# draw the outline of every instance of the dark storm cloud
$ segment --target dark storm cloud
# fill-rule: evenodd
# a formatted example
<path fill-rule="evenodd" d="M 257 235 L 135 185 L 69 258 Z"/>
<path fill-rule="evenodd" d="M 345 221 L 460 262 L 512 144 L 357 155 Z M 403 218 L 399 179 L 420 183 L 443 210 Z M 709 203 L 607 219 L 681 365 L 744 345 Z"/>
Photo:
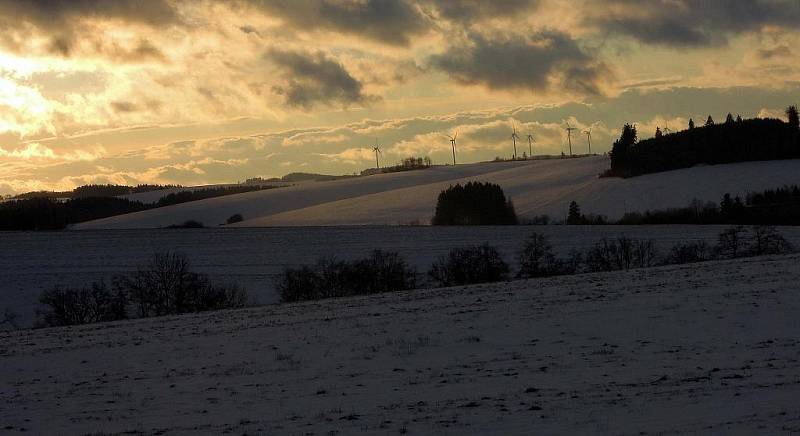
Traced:
<path fill-rule="evenodd" d="M 449 47 L 444 53 L 431 57 L 431 63 L 433 67 L 445 72 L 457 81 L 466 84 L 482 84 L 492 89 L 525 89 L 537 91 L 547 90 L 553 84 L 582 94 L 602 94 L 600 83 L 610 77 L 611 73 L 605 65 L 592 57 L 567 35 L 556 31 L 543 31 L 525 37 L 520 35 L 491 37 L 475 33 L 471 34 L 466 42 Z"/>
<path fill-rule="evenodd" d="M 429 27 L 429 23 L 414 4 L 406 0 L 291 0 L 246 0 L 247 3 L 257 7 L 269 15 L 281 18 L 292 28 L 306 31 L 320 28 L 346 34 L 357 35 L 387 44 L 398 45 L 408 45 L 411 36 L 425 32 Z"/>
<path fill-rule="evenodd" d="M 527 12 L 531 9 L 539 4 L 539 0 L 495 0 L 491 1 L 483 0 L 430 0 L 428 1 L 423 1 L 422 5 L 432 5 L 438 12 L 440 18 L 463 22 L 470 22 L 490 18 L 505 17 Z"/>
<path fill-rule="evenodd" d="M 165 0 L 26 0 L 0 0 L 0 24 L 5 32 L 16 33 L 16 40 L 12 37 L 3 38 L 6 43 L 23 40 L 32 28 L 50 37 L 49 51 L 57 54 L 70 55 L 81 24 L 87 20 L 116 20 L 124 22 L 159 26 L 177 22 L 179 18 L 172 4 Z"/>
<path fill-rule="evenodd" d="M 800 24 L 800 1 L 795 0 L 634 0 L 601 0 L 587 20 L 587 24 L 598 25 L 607 31 L 626 35 L 645 43 L 682 47 L 713 46 L 726 44 L 731 35 L 762 30 L 765 26 L 772 26 L 796 29 Z"/>
<path fill-rule="evenodd" d="M 319 103 L 331 105 L 338 104 L 345 106 L 358 103 L 365 103 L 376 99 L 376 97 L 365 95 L 363 91 L 363 84 L 349 73 L 340 63 L 320 52 L 312 53 L 285 51 L 273 49 L 266 54 L 266 58 L 279 67 L 284 73 L 286 82 L 273 88 L 275 92 L 283 96 L 288 105 L 308 109 Z"/>

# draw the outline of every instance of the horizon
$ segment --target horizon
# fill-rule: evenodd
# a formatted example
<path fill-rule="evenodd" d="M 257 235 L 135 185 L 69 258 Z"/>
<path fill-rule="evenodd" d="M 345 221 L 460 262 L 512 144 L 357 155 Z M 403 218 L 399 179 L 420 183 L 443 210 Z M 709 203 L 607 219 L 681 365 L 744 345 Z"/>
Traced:
<path fill-rule="evenodd" d="M 6 31 L 0 45 L 0 195 L 43 190 L 63 191 L 85 184 L 163 184 L 198 185 L 228 183 L 253 177 L 278 177 L 292 172 L 351 174 L 373 166 L 376 138 L 387 166 L 410 156 L 429 156 L 436 163 L 448 163 L 451 145 L 445 135 L 458 130 L 459 164 L 512 156 L 511 125 L 516 125 L 523 142 L 530 131 L 535 136 L 534 153 L 556 155 L 567 149 L 565 124 L 592 131 L 592 152 L 607 153 L 624 123 L 637 124 L 641 138 L 652 137 L 657 127 L 683 130 L 691 117 L 700 125 L 709 114 L 719 123 L 727 116 L 783 118 L 783 109 L 800 101 L 800 69 L 796 60 L 800 31 L 800 4 L 790 0 L 765 0 L 742 3 L 690 0 L 586 0 L 568 4 L 551 0 L 508 0 L 496 2 L 427 0 L 301 1 L 289 3 L 278 1 L 191 2 L 184 0 L 50 2 L 1 0 L 0 11 Z M 586 152 L 585 134 L 572 137 L 575 153 Z"/>

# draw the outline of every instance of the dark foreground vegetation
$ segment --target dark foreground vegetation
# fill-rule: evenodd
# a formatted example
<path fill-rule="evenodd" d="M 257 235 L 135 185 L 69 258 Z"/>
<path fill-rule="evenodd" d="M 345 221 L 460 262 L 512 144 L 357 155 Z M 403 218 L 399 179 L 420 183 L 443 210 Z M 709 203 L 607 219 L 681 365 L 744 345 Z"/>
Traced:
<path fill-rule="evenodd" d="M 639 268 L 792 252 L 794 247 L 771 226 L 736 226 L 721 231 L 714 246 L 701 241 L 682 241 L 660 253 L 652 240 L 629 238 L 623 235 L 612 239 L 602 239 L 584 251 L 572 250 L 564 257 L 557 256 L 553 246 L 543 234 L 532 233 L 516 255 L 518 268 L 514 273 L 497 249 L 487 244 L 455 248 L 435 261 L 427 273 L 427 280 L 418 280 L 419 274 L 398 253 L 376 250 L 366 257 L 350 261 L 338 260 L 332 257 L 322 258 L 314 265 L 285 269 L 276 282 L 282 302 L 293 302 L 411 290 L 421 285 L 442 287 L 506 281 L 513 277 L 522 279 Z M 245 290 L 234 284 L 216 284 L 206 275 L 192 271 L 188 259 L 183 255 L 168 252 L 156 254 L 133 273 L 115 276 L 109 284 L 98 282 L 79 288 L 54 287 L 40 294 L 37 327 L 64 326 L 245 307 L 254 304 Z M 15 315 L 7 311 L 0 321 L 0 327 L 16 328 Z"/>
<path fill-rule="evenodd" d="M 441 192 L 438 197 L 435 214 L 432 220 L 432 225 L 510 225 L 517 224 L 518 220 L 513 203 L 510 198 L 506 197 L 501 187 L 495 184 L 478 182 L 469 182 L 464 185 L 456 184 Z"/>
<path fill-rule="evenodd" d="M 800 158 L 800 124 L 797 107 L 791 106 L 786 109 L 787 123 L 777 119 L 748 119 L 734 118 L 730 113 L 724 123 L 716 124 L 710 115 L 703 127 L 695 127 L 694 121 L 690 120 L 689 129 L 670 134 L 664 134 L 658 129 L 654 138 L 638 141 L 637 127 L 626 124 L 619 139 L 614 143 L 610 154 L 612 167 L 603 175 L 619 177 L 631 177 L 651 173 L 690 167 L 701 164 L 712 165 L 747 161 L 789 159 Z"/>
<path fill-rule="evenodd" d="M 204 199 L 272 188 L 267 186 L 253 185 L 238 185 L 236 186 L 209 188 L 168 194 L 153 204 L 148 204 L 116 197 L 77 197 L 71 200 L 61 201 L 50 198 L 34 198 L 13 200 L 0 203 L 0 230 L 61 230 L 72 224 L 155 208 Z"/>
<path fill-rule="evenodd" d="M 243 307 L 251 303 L 246 291 L 237 285 L 215 284 L 205 275 L 191 271 L 189 260 L 183 255 L 167 252 L 155 254 L 146 265 L 141 266 L 135 273 L 114 276 L 111 286 L 99 281 L 82 288 L 55 287 L 44 292 L 39 299 L 41 309 L 37 311 L 38 325 L 43 327 L 76 325 L 133 318 L 140 318 Z"/>
<path fill-rule="evenodd" d="M 749 229 L 739 225 L 719 233 L 717 245 L 710 246 L 703 241 L 687 241 L 678 243 L 662 253 L 656 247 L 653 240 L 630 238 L 623 235 L 613 239 L 602 239 L 584 251 L 573 250 L 564 257 L 558 257 L 548 239 L 542 234 L 534 233 L 526 240 L 517 255 L 518 267 L 514 278 L 530 278 L 644 268 L 662 265 L 679 264 L 771 254 L 785 254 L 793 251 L 792 245 L 771 226 L 755 226 Z M 321 258 L 316 265 L 285 269 L 277 283 L 283 303 L 346 296 L 370 294 L 413 289 L 417 285 L 416 274 L 397 253 L 376 251 L 371 257 L 351 262 L 339 261 L 333 258 Z M 427 274 L 429 285 L 442 287 L 505 281 L 512 277 L 511 269 L 497 249 L 487 244 L 475 246 L 455 248 L 434 262 Z"/>

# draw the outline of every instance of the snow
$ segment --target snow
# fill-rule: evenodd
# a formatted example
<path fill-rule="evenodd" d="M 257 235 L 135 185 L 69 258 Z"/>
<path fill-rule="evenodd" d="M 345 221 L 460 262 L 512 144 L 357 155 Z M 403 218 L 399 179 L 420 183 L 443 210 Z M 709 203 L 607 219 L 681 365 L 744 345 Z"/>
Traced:
<path fill-rule="evenodd" d="M 367 227 L 330 227 L 220 228 L 195 230 L 154 229 L 66 232 L 0 232 L 0 248 L 0 315 L 6 308 L 16 312 L 23 327 L 33 325 L 39 294 L 57 285 L 79 287 L 101 279 L 110 284 L 114 275 L 133 271 L 156 252 L 170 250 L 186 254 L 195 270 L 208 274 L 215 280 L 241 284 L 263 305 L 278 302 L 275 281 L 284 268 L 312 264 L 321 256 L 335 256 L 342 259 L 352 259 L 365 256 L 377 248 L 398 252 L 416 268 L 422 280 L 435 259 L 453 248 L 487 242 L 497 247 L 507 262 L 516 268 L 516 257 L 528 235 L 535 231 L 547 235 L 559 255 L 565 258 L 572 249 L 583 251 L 603 238 L 613 238 L 623 234 L 634 238 L 653 239 L 663 254 L 679 241 L 702 240 L 713 246 L 724 226 L 538 226 L 460 227 L 403 226 Z M 796 246 L 800 246 L 800 227 L 780 227 L 779 232 Z"/>
<path fill-rule="evenodd" d="M 432 215 L 439 192 L 454 183 L 474 180 L 496 182 L 511 196 L 520 215 L 528 217 L 544 214 L 560 219 L 565 216 L 569 202 L 575 200 L 580 204 L 584 213 L 602 214 L 616 219 L 626 212 L 687 206 L 692 199 L 718 202 L 724 194 L 743 195 L 750 192 L 800 183 L 800 160 L 768 161 L 697 167 L 625 179 L 597 177 L 609 166 L 608 157 L 596 156 L 583 158 L 458 165 L 324 182 L 312 182 L 284 188 L 235 195 L 188 203 L 109 218 L 75 225 L 74 229 L 114 229 L 163 227 L 195 219 L 209 226 L 221 225 L 233 214 L 240 213 L 246 219 L 236 227 L 334 225 L 428 224 Z"/>
<path fill-rule="evenodd" d="M 89 326 L 0 333 L 0 426 L 6 434 L 86 434 L 91 432 L 153 434 L 498 434 L 779 434 L 800 431 L 799 311 L 800 255 L 793 255 L 445 289 L 439 289 Z"/>

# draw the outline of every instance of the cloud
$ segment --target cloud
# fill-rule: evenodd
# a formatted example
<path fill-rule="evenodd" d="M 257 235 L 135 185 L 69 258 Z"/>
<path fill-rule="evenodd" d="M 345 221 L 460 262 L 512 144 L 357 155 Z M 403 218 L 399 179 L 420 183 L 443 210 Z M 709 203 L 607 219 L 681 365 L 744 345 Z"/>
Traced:
<path fill-rule="evenodd" d="M 429 4 L 435 8 L 440 18 L 466 23 L 471 23 L 479 20 L 503 17 L 508 17 L 522 14 L 539 5 L 539 0 L 430 0 L 422 4 Z"/>
<path fill-rule="evenodd" d="M 320 52 L 313 53 L 286 51 L 271 49 L 265 56 L 271 61 L 284 73 L 285 83 L 274 86 L 272 90 L 284 97 L 286 105 L 308 109 L 318 104 L 349 106 L 353 104 L 362 104 L 374 101 L 378 98 L 363 93 L 363 84 L 349 73 L 342 64 Z"/>
<path fill-rule="evenodd" d="M 179 22 L 180 18 L 173 4 L 167 0 L 149 0 L 145 2 L 137 0 L 31 0 L 24 1 L 9 0 L 0 0 L 0 24 L 6 34 L 3 39 L 7 44 L 18 47 L 32 35 L 32 29 L 36 29 L 39 37 L 43 34 L 48 36 L 49 42 L 46 47 L 51 53 L 66 56 L 71 55 L 77 40 L 97 36 L 92 34 L 84 27 L 87 23 L 105 20 L 151 26 L 163 26 Z"/>
<path fill-rule="evenodd" d="M 249 0 L 245 2 L 256 7 L 269 15 L 282 19 L 293 31 L 304 32 L 320 29 L 367 38 L 381 43 L 400 46 L 408 45 L 412 36 L 426 32 L 431 25 L 413 3 L 405 0 L 305 0 Z"/>
<path fill-rule="evenodd" d="M 467 40 L 449 47 L 444 53 L 433 56 L 430 61 L 433 67 L 445 72 L 458 82 L 471 85 L 482 84 L 491 89 L 545 91 L 557 86 L 581 94 L 598 95 L 603 94 L 603 82 L 610 79 L 612 75 L 610 70 L 604 63 L 597 60 L 578 45 L 568 34 L 547 30 L 530 34 L 529 36 L 513 35 L 497 35 L 488 37 L 478 33 L 470 33 Z"/>
<path fill-rule="evenodd" d="M 796 0 L 753 0 L 743 1 L 721 0 L 601 0 L 599 4 L 593 6 L 586 19 L 586 24 L 598 26 L 605 31 L 625 35 L 645 43 L 679 47 L 724 46 L 732 35 L 750 32 L 757 32 L 769 26 L 791 29 L 795 29 L 800 21 L 800 3 Z"/>

